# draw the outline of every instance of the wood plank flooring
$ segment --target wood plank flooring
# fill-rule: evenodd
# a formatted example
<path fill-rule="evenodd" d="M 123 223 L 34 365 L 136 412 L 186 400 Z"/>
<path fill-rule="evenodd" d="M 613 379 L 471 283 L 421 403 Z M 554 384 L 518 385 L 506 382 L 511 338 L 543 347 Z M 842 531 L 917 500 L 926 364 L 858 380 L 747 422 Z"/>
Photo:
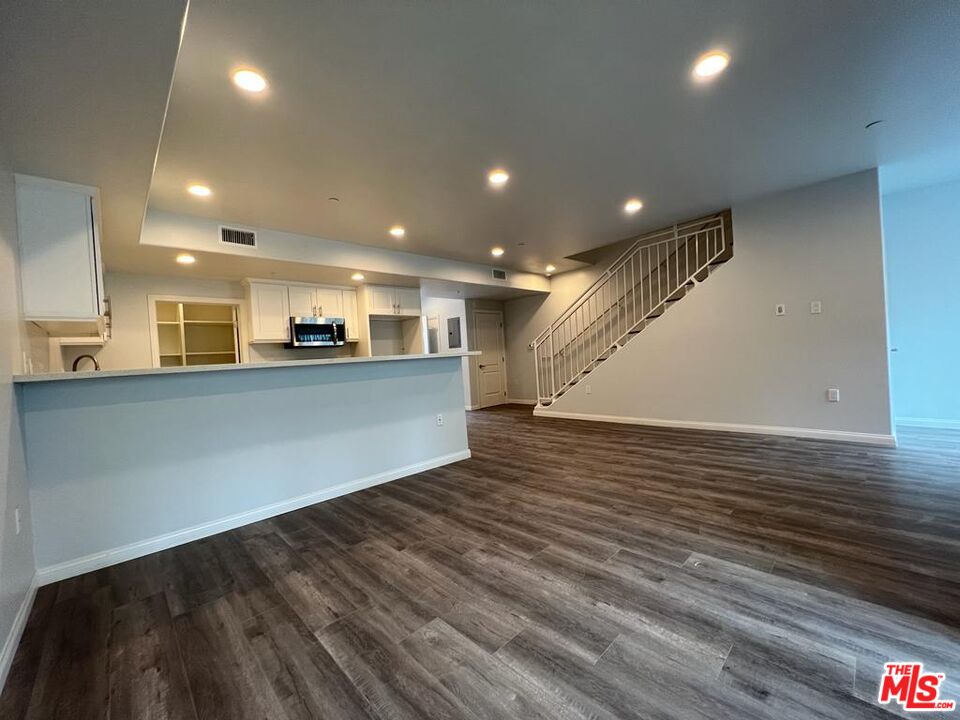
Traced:
<path fill-rule="evenodd" d="M 529 408 L 503 407 L 468 414 L 472 459 L 40 589 L 0 705 L 1 718 L 216 719 L 291 718 L 611 720 L 615 718 L 833 719 L 888 718 L 898 713 L 874 702 L 882 664 L 891 660 L 917 660 L 948 677 L 944 698 L 960 698 L 960 433 L 903 430 L 899 450 L 791 439 L 645 428 L 534 418 Z"/>

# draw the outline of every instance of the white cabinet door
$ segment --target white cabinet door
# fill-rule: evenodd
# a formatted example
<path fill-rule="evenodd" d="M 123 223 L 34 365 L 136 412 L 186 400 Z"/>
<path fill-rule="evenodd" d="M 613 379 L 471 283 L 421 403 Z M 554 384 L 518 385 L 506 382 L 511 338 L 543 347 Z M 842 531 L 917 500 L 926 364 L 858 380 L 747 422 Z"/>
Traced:
<path fill-rule="evenodd" d="M 395 289 L 396 293 L 398 309 L 398 315 L 417 316 L 421 314 L 421 309 L 420 292 L 419 288 L 411 288 L 401 287 Z"/>
<path fill-rule="evenodd" d="M 342 294 L 343 316 L 345 320 L 346 336 L 347 340 L 360 340 L 360 331 L 358 307 L 356 290 L 343 290 Z"/>
<path fill-rule="evenodd" d="M 392 315 L 397 314 L 397 306 L 396 289 L 392 287 L 374 286 L 367 286 L 367 295 L 368 313 L 376 315 Z"/>
<path fill-rule="evenodd" d="M 290 316 L 288 290 L 287 286 L 283 285 L 256 283 L 250 283 L 251 324 L 251 341 L 274 341 L 279 342 L 289 340 L 289 320 Z"/>
<path fill-rule="evenodd" d="M 316 293 L 317 315 L 325 317 L 343 317 L 342 298 L 342 292 L 340 289 L 326 288 L 316 288 Z"/>
<path fill-rule="evenodd" d="M 289 312 L 291 316 L 302 317 L 308 317 L 317 315 L 317 305 L 316 292 L 314 288 L 306 286 L 288 286 Z"/>
<path fill-rule="evenodd" d="M 29 320 L 52 319 L 76 320 L 96 318 L 101 315 L 101 275 L 93 189 L 19 176 L 17 180 L 16 195 L 20 250 L 23 315 Z"/>

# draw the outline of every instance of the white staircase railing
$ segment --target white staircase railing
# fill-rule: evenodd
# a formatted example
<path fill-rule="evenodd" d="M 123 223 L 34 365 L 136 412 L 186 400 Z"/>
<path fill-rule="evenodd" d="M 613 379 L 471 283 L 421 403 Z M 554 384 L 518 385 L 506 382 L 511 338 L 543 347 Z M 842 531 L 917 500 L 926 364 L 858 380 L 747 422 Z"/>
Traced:
<path fill-rule="evenodd" d="M 668 304 L 680 299 L 690 289 L 707 276 L 710 267 L 726 260 L 730 254 L 723 213 L 664 229 L 641 237 L 622 255 L 554 322 L 535 339 L 534 348 L 539 404 L 549 404 L 620 348 L 649 322 L 663 313 Z"/>

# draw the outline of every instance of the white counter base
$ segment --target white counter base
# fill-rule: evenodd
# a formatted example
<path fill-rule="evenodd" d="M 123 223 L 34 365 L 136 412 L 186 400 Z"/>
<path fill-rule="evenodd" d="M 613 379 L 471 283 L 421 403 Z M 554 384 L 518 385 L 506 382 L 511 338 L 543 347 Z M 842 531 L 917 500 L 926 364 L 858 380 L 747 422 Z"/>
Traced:
<path fill-rule="evenodd" d="M 248 366 L 245 372 L 188 372 L 98 376 L 97 382 L 32 382 L 21 385 L 36 559 L 41 584 L 57 581 L 468 457 L 461 355 L 431 356 L 396 362 L 355 362 L 311 361 L 274 367 Z"/>

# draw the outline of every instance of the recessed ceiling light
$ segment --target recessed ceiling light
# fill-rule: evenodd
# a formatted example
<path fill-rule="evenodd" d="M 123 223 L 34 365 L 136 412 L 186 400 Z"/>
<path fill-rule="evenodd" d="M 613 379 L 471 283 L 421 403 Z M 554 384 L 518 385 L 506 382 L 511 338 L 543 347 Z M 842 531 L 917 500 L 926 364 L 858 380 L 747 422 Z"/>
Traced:
<path fill-rule="evenodd" d="M 550 274 L 556 271 L 556 267 L 552 264 L 548 264 L 545 269 L 546 274 Z"/>
<path fill-rule="evenodd" d="M 176 258 L 176 262 L 182 265 L 191 265 L 196 262 L 196 258 L 192 255 L 188 253 L 179 253 Z"/>
<path fill-rule="evenodd" d="M 488 174 L 488 181 L 491 186 L 497 188 L 503 188 L 509 180 L 510 176 L 508 172 L 501 168 L 491 170 Z"/>
<path fill-rule="evenodd" d="M 704 79 L 716 76 L 725 70 L 729 64 L 730 60 L 730 56 L 726 53 L 721 51 L 712 51 L 705 54 L 698 59 L 694 67 L 693 73 L 698 78 Z"/>
<path fill-rule="evenodd" d="M 199 184 L 192 184 L 188 186 L 187 191 L 191 194 L 198 197 L 209 197 L 212 193 L 211 189 L 207 186 Z"/>
<path fill-rule="evenodd" d="M 265 90 L 267 86 L 266 79 L 260 74 L 252 70 L 246 69 L 242 69 L 234 72 L 232 76 L 233 81 L 236 86 L 248 92 L 259 93 Z"/>
<path fill-rule="evenodd" d="M 495 257 L 499 257 L 503 255 L 504 254 L 504 250 L 503 248 L 498 246 L 491 249 L 491 254 Z"/>
<path fill-rule="evenodd" d="M 643 202 L 636 198 L 632 198 L 625 202 L 624 206 L 624 210 L 627 214 L 631 215 L 635 214 L 643 208 Z"/>
<path fill-rule="evenodd" d="M 389 233 L 395 238 L 399 239 L 404 237 L 406 232 L 404 227 L 399 225 L 395 225 L 389 229 Z"/>
<path fill-rule="evenodd" d="M 361 272 L 356 272 L 351 275 L 351 279 L 355 281 L 360 281 L 364 280 L 364 276 Z"/>

